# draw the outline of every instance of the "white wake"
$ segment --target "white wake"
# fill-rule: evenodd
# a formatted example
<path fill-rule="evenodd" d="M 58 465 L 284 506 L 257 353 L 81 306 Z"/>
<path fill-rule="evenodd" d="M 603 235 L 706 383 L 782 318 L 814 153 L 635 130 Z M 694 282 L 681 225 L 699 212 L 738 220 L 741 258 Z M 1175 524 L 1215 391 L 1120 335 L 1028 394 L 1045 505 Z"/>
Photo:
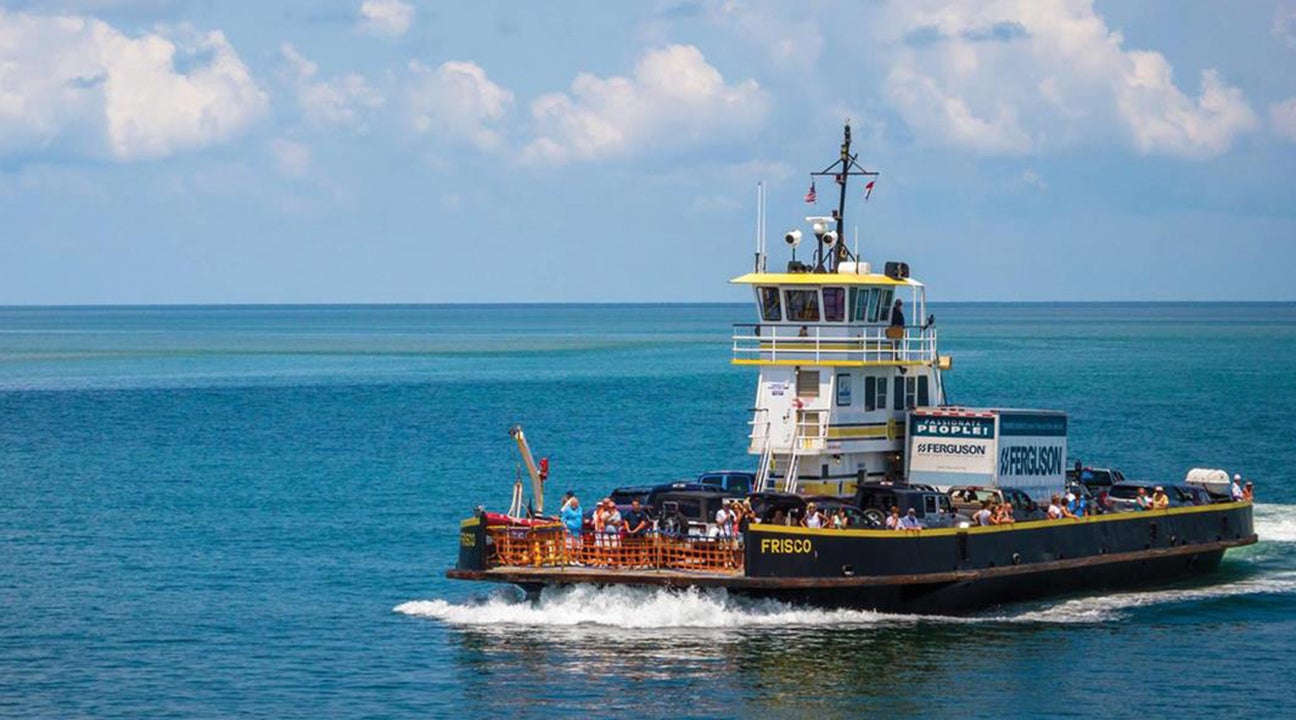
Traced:
<path fill-rule="evenodd" d="M 1296 542 L 1296 506 L 1290 505 L 1266 504 L 1255 504 L 1253 516 L 1256 532 L 1262 542 L 1270 542 L 1289 543 Z"/>
<path fill-rule="evenodd" d="M 636 629 L 659 628 L 687 628 L 790 627 L 872 625 L 883 621 L 894 622 L 898 617 L 870 611 L 809 609 L 771 601 L 749 601 L 733 598 L 723 591 L 694 590 L 680 591 L 634 588 L 577 586 L 570 588 L 545 590 L 535 603 L 497 595 L 481 603 L 454 604 L 444 600 L 410 601 L 395 607 L 394 612 L 435 619 L 457 626 L 487 626 L 504 625 L 538 627 L 599 626 Z"/>

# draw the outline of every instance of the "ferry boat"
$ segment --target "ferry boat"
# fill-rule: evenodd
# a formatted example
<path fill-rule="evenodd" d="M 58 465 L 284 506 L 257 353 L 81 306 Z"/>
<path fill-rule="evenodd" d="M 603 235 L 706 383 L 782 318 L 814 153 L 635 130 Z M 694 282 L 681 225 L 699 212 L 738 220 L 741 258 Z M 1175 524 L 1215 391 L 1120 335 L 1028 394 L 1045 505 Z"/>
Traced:
<path fill-rule="evenodd" d="M 953 361 L 938 351 L 936 320 L 927 312 L 925 288 L 902 262 L 885 262 L 878 272 L 844 241 L 847 188 L 852 178 L 877 178 L 858 163 L 847 122 L 838 159 L 811 179 L 838 188 L 837 207 L 827 216 L 808 216 L 809 234 L 795 229 L 783 236 L 792 258 L 781 271 L 769 272 L 763 220 L 764 195 L 758 197 L 757 247 L 752 271 L 730 281 L 752 289 L 757 322 L 734 326 L 732 364 L 759 369 L 754 408 L 748 429 L 749 453 L 756 458 L 752 497 L 829 498 L 854 508 L 858 522 L 845 528 L 796 526 L 767 520 L 745 523 L 740 531 L 712 536 L 653 531 L 632 537 L 620 532 L 573 532 L 543 513 L 543 482 L 520 431 L 514 433 L 533 477 L 534 512 L 523 518 L 520 483 L 510 513 L 494 514 L 480 508 L 461 524 L 458 562 L 449 578 L 516 584 L 533 597 L 548 587 L 582 584 L 725 589 L 732 594 L 820 606 L 947 614 L 1053 594 L 1151 585 L 1212 572 L 1228 549 L 1257 542 L 1249 499 L 1052 519 L 1039 513 L 998 524 L 972 523 L 951 504 L 961 493 L 989 493 L 1022 511 L 1066 493 L 1067 415 L 1054 411 L 947 406 L 943 376 Z M 882 516 L 899 498 L 911 498 L 918 529 L 889 529 Z M 795 258 L 803 239 L 813 246 L 804 262 Z"/>

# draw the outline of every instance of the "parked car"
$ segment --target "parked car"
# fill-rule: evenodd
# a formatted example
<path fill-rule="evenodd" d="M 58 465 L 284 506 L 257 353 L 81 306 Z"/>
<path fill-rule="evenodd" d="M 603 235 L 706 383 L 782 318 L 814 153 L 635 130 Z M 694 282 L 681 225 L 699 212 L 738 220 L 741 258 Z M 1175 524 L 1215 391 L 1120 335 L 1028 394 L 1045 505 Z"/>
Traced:
<path fill-rule="evenodd" d="M 1113 485 L 1107 489 L 1105 497 L 1102 501 L 1104 510 L 1108 512 L 1126 512 L 1138 510 L 1138 490 L 1142 487 L 1149 500 L 1157 487 L 1162 487 L 1166 494 L 1169 501 L 1169 506 L 1173 507 L 1196 504 L 1193 495 L 1187 492 L 1188 488 L 1184 486 L 1168 485 L 1164 483 L 1137 481 L 1127 481 Z"/>
<path fill-rule="evenodd" d="M 629 507 L 634 500 L 638 500 L 643 505 L 647 505 L 649 497 L 654 488 L 651 486 L 623 486 L 615 489 L 608 495 L 618 507 L 618 509 L 623 510 Z"/>
<path fill-rule="evenodd" d="M 848 519 L 848 527 L 872 527 L 864 518 L 862 510 L 853 504 L 851 499 L 832 496 L 804 496 L 790 493 L 776 492 L 754 493 L 748 497 L 757 521 L 766 524 L 778 523 L 780 516 L 784 524 L 799 525 L 805 514 L 806 505 L 810 502 L 814 502 L 818 510 L 829 518 L 840 508 L 844 510 Z"/>
<path fill-rule="evenodd" d="M 727 470 L 704 472 L 695 480 L 699 484 L 714 487 L 731 493 L 737 497 L 743 497 L 751 492 L 755 479 L 755 474 L 747 471 Z"/>
<path fill-rule="evenodd" d="M 1163 486 L 1170 495 L 1173 501 L 1177 497 L 1183 505 L 1206 505 L 1219 501 L 1206 488 L 1190 485 L 1176 485 Z"/>
<path fill-rule="evenodd" d="M 970 518 L 981 509 L 983 501 L 988 500 L 995 504 L 1000 504 L 1006 501 L 1012 505 L 1014 519 L 1020 521 L 1042 519 L 1046 514 L 1030 496 L 1022 490 L 1010 487 L 954 486 L 947 493 L 956 512 Z"/>
<path fill-rule="evenodd" d="M 716 512 L 721 508 L 725 500 L 731 500 L 732 496 L 726 492 L 703 486 L 702 489 L 676 489 L 653 492 L 653 507 L 656 513 L 658 530 L 667 535 L 676 536 L 708 537 L 714 534 L 715 529 L 714 520 Z"/>
<path fill-rule="evenodd" d="M 858 486 L 854 498 L 854 505 L 860 509 L 866 527 L 877 528 L 885 527 L 885 520 L 892 507 L 897 507 L 903 517 L 911 508 L 924 528 L 950 527 L 968 523 L 969 519 L 958 514 L 952 506 L 949 496 L 936 490 L 930 486 L 880 483 L 863 483 Z"/>
<path fill-rule="evenodd" d="M 1073 470 L 1067 472 L 1068 483 L 1079 483 L 1087 487 L 1092 495 L 1097 496 L 1115 484 L 1126 482 L 1125 478 L 1119 470 L 1107 468 L 1082 467 L 1078 474 Z"/>

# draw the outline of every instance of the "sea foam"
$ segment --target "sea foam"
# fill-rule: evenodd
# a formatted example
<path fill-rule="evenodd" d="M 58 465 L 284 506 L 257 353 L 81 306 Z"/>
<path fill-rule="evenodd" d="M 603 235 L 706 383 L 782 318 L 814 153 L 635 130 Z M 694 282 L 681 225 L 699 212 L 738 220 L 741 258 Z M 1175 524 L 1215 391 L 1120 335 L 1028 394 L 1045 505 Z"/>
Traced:
<path fill-rule="evenodd" d="M 1296 541 L 1296 506 L 1290 505 L 1266 504 L 1255 504 L 1254 509 L 1254 518 L 1255 530 L 1261 541 L 1268 542 L 1291 543 Z"/>

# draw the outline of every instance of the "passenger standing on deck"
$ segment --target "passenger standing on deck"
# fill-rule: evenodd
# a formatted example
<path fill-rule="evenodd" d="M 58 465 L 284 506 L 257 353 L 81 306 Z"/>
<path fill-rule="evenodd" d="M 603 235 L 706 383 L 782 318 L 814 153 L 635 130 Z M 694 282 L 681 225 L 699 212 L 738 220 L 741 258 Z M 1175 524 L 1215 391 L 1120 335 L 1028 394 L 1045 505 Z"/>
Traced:
<path fill-rule="evenodd" d="M 1013 516 L 1013 508 L 1010 502 L 1005 501 L 998 506 L 996 515 L 992 519 L 992 523 L 997 525 L 1004 524 L 1012 524 L 1016 522 Z"/>
<path fill-rule="evenodd" d="M 905 324 L 905 320 L 902 309 L 902 299 L 896 299 L 890 315 L 890 325 L 893 327 L 903 327 Z"/>
<path fill-rule="evenodd" d="M 1087 509 L 1087 504 L 1078 487 L 1075 491 L 1068 492 L 1066 496 L 1066 509 L 1070 511 L 1074 517 L 1084 517 Z"/>
<path fill-rule="evenodd" d="M 1244 493 L 1241 484 L 1242 478 L 1240 474 L 1235 474 L 1230 489 L 1230 496 L 1233 501 L 1239 501 L 1243 499 Z"/>
<path fill-rule="evenodd" d="M 916 512 L 914 508 L 909 508 L 906 515 L 900 520 L 900 530 L 922 530 L 922 527 L 916 516 Z"/>
<path fill-rule="evenodd" d="M 1145 488 L 1139 486 L 1135 500 L 1137 509 L 1141 511 L 1151 509 L 1152 504 L 1150 499 L 1147 495 Z"/>
<path fill-rule="evenodd" d="M 801 524 L 805 527 L 810 528 L 823 528 L 825 519 L 824 516 L 819 512 L 815 503 L 812 502 L 807 504 L 805 514 Z"/>
<path fill-rule="evenodd" d="M 573 535 L 580 536 L 583 522 L 583 513 L 577 498 L 574 494 L 565 500 L 560 513 L 562 521 L 568 532 Z"/>
<path fill-rule="evenodd" d="M 650 524 L 650 519 L 647 513 L 643 509 L 638 499 L 634 499 L 631 504 L 631 508 L 623 515 L 627 536 L 636 538 L 641 537 L 647 532 Z"/>
<path fill-rule="evenodd" d="M 733 537 L 733 529 L 735 517 L 730 508 L 731 502 L 730 498 L 725 498 L 715 515 L 715 521 L 717 536 L 726 539 Z"/>
<path fill-rule="evenodd" d="M 1151 500 L 1152 509 L 1167 509 L 1169 506 L 1169 499 L 1162 486 L 1156 486 Z"/>
<path fill-rule="evenodd" d="M 1051 499 L 1051 503 L 1048 509 L 1048 518 L 1053 519 L 1071 518 L 1075 519 L 1076 515 L 1073 513 L 1062 504 L 1060 496 L 1055 494 Z"/>
<path fill-rule="evenodd" d="M 992 500 L 986 498 L 981 505 L 981 509 L 974 514 L 973 518 L 977 526 L 987 526 L 994 524 L 993 519 L 994 514 L 991 511 Z"/>
<path fill-rule="evenodd" d="M 1254 489 L 1252 481 L 1246 481 L 1243 492 L 1243 501 L 1254 501 Z"/>
<path fill-rule="evenodd" d="M 832 517 L 832 527 L 835 529 L 846 529 L 849 525 L 849 518 L 846 513 L 844 506 L 839 506 Z"/>
<path fill-rule="evenodd" d="M 609 535 L 619 535 L 621 529 L 623 524 L 623 519 L 615 504 L 610 498 L 606 498 L 603 502 L 604 508 L 603 524 L 604 532 Z"/>
<path fill-rule="evenodd" d="M 892 506 L 890 513 L 886 519 L 886 528 L 890 530 L 896 530 L 900 529 L 900 517 L 899 508 L 896 506 Z"/>

